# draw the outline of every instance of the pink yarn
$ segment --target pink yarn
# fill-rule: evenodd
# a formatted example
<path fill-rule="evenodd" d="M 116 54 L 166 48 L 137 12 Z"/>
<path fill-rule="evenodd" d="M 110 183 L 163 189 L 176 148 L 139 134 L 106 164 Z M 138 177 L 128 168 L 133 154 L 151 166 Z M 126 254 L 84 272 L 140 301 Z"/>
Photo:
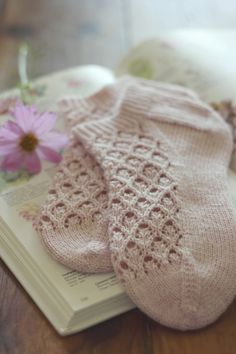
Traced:
<path fill-rule="evenodd" d="M 182 330 L 199 328 L 211 323 L 222 314 L 234 298 L 236 290 L 235 270 L 236 266 L 236 214 L 229 197 L 226 176 L 232 148 L 232 136 L 226 123 L 212 108 L 200 101 L 197 95 L 191 91 L 177 86 L 136 79 L 125 78 L 105 88 L 89 98 L 63 102 L 61 106 L 72 131 L 71 141 L 51 187 L 38 224 L 38 229 L 49 252 L 61 262 L 72 268 L 85 272 L 106 271 L 113 267 L 126 292 L 141 310 L 157 321 L 165 325 Z"/>
<path fill-rule="evenodd" d="M 107 233 L 107 194 L 102 173 L 98 164 L 83 147 L 82 145 L 71 136 L 70 143 L 65 152 L 62 160 L 55 175 L 46 200 L 41 209 L 40 215 L 35 223 L 35 227 L 39 234 L 46 248 L 55 259 L 67 266 L 78 271 L 87 273 L 108 272 L 112 270 Z M 70 130 L 77 124 L 98 119 L 105 113 L 104 109 L 101 107 L 93 113 L 94 107 L 94 103 L 89 100 L 82 102 L 72 98 L 70 99 L 63 99 L 59 104 L 60 111 L 66 121 L 67 126 Z"/>
<path fill-rule="evenodd" d="M 207 105 L 201 102 L 195 94 L 180 87 L 154 83 L 142 80 L 127 79 L 120 82 L 114 87 L 107 88 L 107 95 L 116 95 L 116 104 L 100 121 L 74 126 L 73 131 L 75 136 L 99 163 L 104 175 L 108 193 L 108 205 L 109 219 L 108 234 L 114 269 L 124 288 L 136 305 L 151 317 L 164 325 L 184 330 L 200 328 L 216 320 L 232 301 L 236 291 L 235 271 L 236 267 L 236 215 L 229 197 L 227 183 L 227 169 L 232 149 L 232 138 L 228 127 L 221 117 Z M 94 96 L 94 101 L 98 102 L 100 93 Z"/>

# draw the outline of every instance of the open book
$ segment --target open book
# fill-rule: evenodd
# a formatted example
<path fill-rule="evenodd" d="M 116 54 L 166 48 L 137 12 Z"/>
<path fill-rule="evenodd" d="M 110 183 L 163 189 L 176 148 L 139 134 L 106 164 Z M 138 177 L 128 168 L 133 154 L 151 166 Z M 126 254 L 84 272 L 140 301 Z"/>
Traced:
<path fill-rule="evenodd" d="M 119 285 L 113 273 L 97 275 L 82 274 L 67 268 L 55 261 L 45 250 L 37 234 L 32 227 L 32 222 L 36 216 L 45 197 L 52 177 L 56 169 L 52 165 L 44 163 L 44 169 L 40 174 L 32 177 L 23 172 L 14 174 L 0 173 L 0 253 L 1 257 L 55 328 L 62 335 L 73 333 L 117 315 L 135 307 Z M 35 97 L 35 102 L 39 109 L 56 110 L 56 101 L 64 95 L 90 95 L 105 85 L 115 81 L 115 76 L 127 73 L 152 79 L 178 83 L 195 89 L 205 100 L 209 101 L 230 98 L 236 100 L 236 83 L 231 78 L 236 76 L 234 63 L 229 54 L 236 53 L 236 33 L 226 32 L 180 32 L 162 36 L 158 39 L 148 41 L 131 51 L 118 67 L 115 74 L 104 68 L 93 66 L 86 66 L 67 70 L 35 80 L 33 90 Z M 236 206 L 236 176 L 232 170 L 229 174 L 229 192 Z M 58 123 L 58 129 L 63 130 L 63 122 L 61 118 Z M 1 123 L 9 117 L 0 115 Z M 2 95 L 7 96 L 15 91 L 11 91 Z M 232 169 L 236 165 L 233 160 Z"/>

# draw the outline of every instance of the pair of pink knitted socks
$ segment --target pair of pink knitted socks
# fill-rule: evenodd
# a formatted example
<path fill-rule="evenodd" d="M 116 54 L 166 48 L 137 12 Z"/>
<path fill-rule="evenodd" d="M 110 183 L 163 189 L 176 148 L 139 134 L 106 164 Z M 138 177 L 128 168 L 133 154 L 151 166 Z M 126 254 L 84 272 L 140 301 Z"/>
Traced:
<path fill-rule="evenodd" d="M 61 102 L 61 108 L 68 120 L 72 131 L 71 143 L 66 152 L 57 172 L 38 221 L 37 228 L 47 248 L 53 256 L 65 265 L 83 272 L 115 271 L 125 290 L 137 306 L 151 317 L 164 325 L 184 330 L 202 327 L 214 321 L 227 307 L 235 296 L 236 288 L 236 215 L 229 196 L 227 185 L 227 170 L 232 148 L 232 137 L 228 126 L 214 110 L 204 103 L 191 91 L 177 86 L 129 78 L 125 78 L 86 99 L 70 100 Z"/>

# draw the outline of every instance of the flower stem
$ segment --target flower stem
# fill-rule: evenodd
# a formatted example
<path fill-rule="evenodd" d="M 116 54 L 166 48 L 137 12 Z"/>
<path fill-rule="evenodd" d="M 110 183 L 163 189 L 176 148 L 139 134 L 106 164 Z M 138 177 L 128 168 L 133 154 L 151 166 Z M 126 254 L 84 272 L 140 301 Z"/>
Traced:
<path fill-rule="evenodd" d="M 27 72 L 27 65 L 28 49 L 28 45 L 24 43 L 24 44 L 21 45 L 19 49 L 18 62 L 18 71 L 20 79 L 21 84 L 24 86 L 29 84 L 29 82 Z"/>
<path fill-rule="evenodd" d="M 29 95 L 30 83 L 27 72 L 27 61 L 29 50 L 29 46 L 25 43 L 24 43 L 20 46 L 19 50 L 18 59 L 18 72 L 20 81 L 20 85 L 19 86 L 21 98 L 24 103 L 28 103 L 30 99 Z"/>

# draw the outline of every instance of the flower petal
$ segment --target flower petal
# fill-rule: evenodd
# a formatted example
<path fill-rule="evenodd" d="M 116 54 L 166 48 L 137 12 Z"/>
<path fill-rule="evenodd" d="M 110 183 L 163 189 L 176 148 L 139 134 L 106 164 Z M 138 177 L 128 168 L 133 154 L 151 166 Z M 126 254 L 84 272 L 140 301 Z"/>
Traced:
<path fill-rule="evenodd" d="M 34 151 L 35 152 L 25 154 L 24 163 L 25 168 L 31 173 L 39 173 L 41 170 L 41 164 L 40 159 L 37 153 Z"/>
<path fill-rule="evenodd" d="M 50 112 L 46 112 L 42 114 L 34 121 L 33 128 L 37 135 L 40 137 L 40 135 L 48 133 L 54 126 L 56 122 L 57 117 L 55 113 Z"/>
<path fill-rule="evenodd" d="M 0 141 L 0 156 L 7 155 L 8 155 L 15 152 L 16 151 L 18 151 L 18 144 L 17 146 L 16 142 L 12 141 L 1 141 L 1 138 Z"/>
<path fill-rule="evenodd" d="M 24 132 L 28 132 L 32 130 L 33 122 L 34 124 L 35 119 L 37 119 L 37 113 L 35 107 L 31 106 L 25 106 L 21 104 L 17 105 L 11 110 L 11 111 L 17 122 L 17 123 L 19 126 L 23 131 Z"/>
<path fill-rule="evenodd" d="M 5 157 L 1 164 L 1 168 L 6 171 L 13 172 L 14 172 L 21 168 L 23 163 L 24 157 L 21 151 L 17 151 L 13 153 L 15 154 L 10 154 L 6 156 Z"/>
<path fill-rule="evenodd" d="M 47 133 L 41 140 L 40 145 L 43 146 L 50 148 L 54 150 L 59 151 L 63 149 L 66 145 L 68 142 L 68 137 L 64 134 L 54 131 Z"/>
<path fill-rule="evenodd" d="M 12 132 L 12 133 L 16 133 L 14 134 L 19 135 L 23 133 L 22 129 L 20 127 L 16 122 L 10 120 L 8 121 L 4 124 L 4 128 Z"/>
<path fill-rule="evenodd" d="M 18 124 L 14 124 L 14 121 L 12 125 L 10 122 L 11 121 L 7 122 L 3 125 L 0 128 L 0 139 L 3 140 L 14 140 L 18 138 L 20 134 L 20 127 L 18 130 L 17 125 Z"/>
<path fill-rule="evenodd" d="M 39 146 L 37 150 L 37 152 L 39 156 L 41 159 L 49 161 L 53 163 L 58 163 L 60 162 L 62 158 L 61 155 L 54 150 L 48 147 L 44 146 Z"/>

